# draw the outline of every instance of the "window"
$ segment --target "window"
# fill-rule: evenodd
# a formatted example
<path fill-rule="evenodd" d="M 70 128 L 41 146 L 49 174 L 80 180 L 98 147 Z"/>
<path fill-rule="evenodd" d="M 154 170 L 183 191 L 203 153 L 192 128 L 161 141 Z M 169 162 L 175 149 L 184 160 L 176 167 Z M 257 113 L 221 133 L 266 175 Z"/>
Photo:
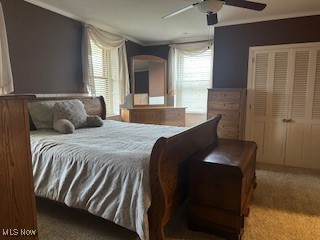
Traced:
<path fill-rule="evenodd" d="M 94 43 L 90 40 L 92 52 L 92 60 L 94 77 L 95 89 L 97 96 L 103 96 L 105 100 L 107 111 L 107 115 L 119 115 L 120 97 L 119 74 L 119 60 L 118 49 L 110 50 L 105 50 L 99 47 Z"/>
<path fill-rule="evenodd" d="M 213 49 L 211 48 L 206 51 L 200 54 L 196 55 L 189 55 L 183 54 L 178 52 L 177 57 L 177 75 L 176 90 L 175 105 L 178 107 L 187 107 L 186 112 L 205 113 L 207 110 L 207 89 L 211 88 L 212 80 Z"/>

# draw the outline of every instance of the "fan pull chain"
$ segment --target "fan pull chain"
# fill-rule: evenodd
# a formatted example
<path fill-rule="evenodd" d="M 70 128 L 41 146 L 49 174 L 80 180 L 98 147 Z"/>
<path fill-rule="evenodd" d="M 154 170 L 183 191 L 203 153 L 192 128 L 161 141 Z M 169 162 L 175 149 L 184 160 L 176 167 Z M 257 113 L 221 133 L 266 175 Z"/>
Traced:
<path fill-rule="evenodd" d="M 213 26 L 208 26 L 208 41 L 210 41 L 211 43 L 208 47 L 209 50 L 210 48 L 213 44 L 212 41 L 213 37 Z"/>

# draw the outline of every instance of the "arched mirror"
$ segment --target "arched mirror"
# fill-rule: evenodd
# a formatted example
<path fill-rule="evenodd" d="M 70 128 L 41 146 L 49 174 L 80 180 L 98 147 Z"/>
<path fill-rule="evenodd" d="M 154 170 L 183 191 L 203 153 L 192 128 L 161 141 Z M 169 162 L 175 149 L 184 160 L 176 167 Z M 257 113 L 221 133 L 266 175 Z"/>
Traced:
<path fill-rule="evenodd" d="M 146 106 L 165 105 L 167 104 L 166 95 L 166 70 L 167 64 L 166 60 L 155 56 L 147 55 L 139 55 L 131 57 L 131 80 L 132 86 L 133 106 Z"/>

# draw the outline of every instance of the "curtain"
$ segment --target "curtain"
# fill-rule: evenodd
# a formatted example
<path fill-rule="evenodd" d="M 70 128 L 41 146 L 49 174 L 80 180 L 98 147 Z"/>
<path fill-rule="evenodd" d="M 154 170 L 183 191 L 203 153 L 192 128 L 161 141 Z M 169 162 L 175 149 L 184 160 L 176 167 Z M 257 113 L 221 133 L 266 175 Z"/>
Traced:
<path fill-rule="evenodd" d="M 176 86 L 175 88 L 176 83 L 177 65 L 177 56 L 178 52 L 188 55 L 193 56 L 200 54 L 212 47 L 213 43 L 212 41 L 205 41 L 201 42 L 192 43 L 176 44 L 171 44 L 170 47 L 168 61 L 168 91 L 169 101 L 173 101 L 172 100 L 176 92 L 175 93 Z"/>
<path fill-rule="evenodd" d="M 85 25 L 83 33 L 82 50 L 83 79 L 83 81 L 87 91 L 90 91 L 95 96 L 94 76 L 93 72 L 92 55 L 91 48 L 90 39 L 98 46 L 103 49 L 108 50 L 118 49 L 119 53 L 119 62 L 120 94 L 120 104 L 124 103 L 125 98 L 129 92 L 129 77 L 128 70 L 127 57 L 125 43 L 125 38 L 111 34 L 96 28 L 91 25 Z"/>
<path fill-rule="evenodd" d="M 0 94 L 8 94 L 14 92 L 13 79 L 11 68 L 9 52 L 7 38 L 5 23 L 2 7 L 1 2 L 0 5 Z"/>

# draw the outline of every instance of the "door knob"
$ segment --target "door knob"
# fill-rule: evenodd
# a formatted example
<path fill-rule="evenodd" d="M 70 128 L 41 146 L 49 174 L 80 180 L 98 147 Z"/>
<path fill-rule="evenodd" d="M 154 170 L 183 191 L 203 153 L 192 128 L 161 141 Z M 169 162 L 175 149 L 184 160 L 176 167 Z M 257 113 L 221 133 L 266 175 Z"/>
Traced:
<path fill-rule="evenodd" d="M 282 121 L 285 123 L 292 123 L 294 121 L 291 119 L 283 119 Z"/>

